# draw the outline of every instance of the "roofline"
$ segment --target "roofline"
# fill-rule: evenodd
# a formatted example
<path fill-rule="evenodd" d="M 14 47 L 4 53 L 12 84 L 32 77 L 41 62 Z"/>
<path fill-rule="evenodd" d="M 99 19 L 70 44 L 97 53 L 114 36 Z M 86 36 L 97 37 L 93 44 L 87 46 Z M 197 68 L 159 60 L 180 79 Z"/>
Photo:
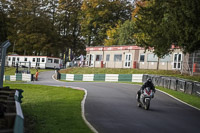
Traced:
<path fill-rule="evenodd" d="M 61 59 L 57 57 L 44 56 L 35 56 L 23 55 L 7 55 L 10 56 L 19 56 L 23 57 L 21 56 L 26 57 L 41 57 L 54 58 Z"/>
<path fill-rule="evenodd" d="M 101 45 L 97 46 L 86 46 L 86 48 L 95 47 L 119 47 L 132 46 L 138 46 L 136 45 L 114 45 L 108 46 Z M 140 47 L 139 45 L 138 47 Z"/>

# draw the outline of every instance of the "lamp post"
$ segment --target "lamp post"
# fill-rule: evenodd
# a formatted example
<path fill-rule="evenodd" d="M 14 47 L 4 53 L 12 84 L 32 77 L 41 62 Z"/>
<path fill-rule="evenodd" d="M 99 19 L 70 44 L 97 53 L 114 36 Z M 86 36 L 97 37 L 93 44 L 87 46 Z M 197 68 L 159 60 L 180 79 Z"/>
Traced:
<path fill-rule="evenodd" d="M 5 60 L 7 48 L 11 45 L 9 41 L 6 41 L 1 44 L 0 53 L 0 59 L 1 63 L 0 61 L 1 66 L 0 71 L 0 88 L 3 88 L 3 82 L 4 74 Z"/>

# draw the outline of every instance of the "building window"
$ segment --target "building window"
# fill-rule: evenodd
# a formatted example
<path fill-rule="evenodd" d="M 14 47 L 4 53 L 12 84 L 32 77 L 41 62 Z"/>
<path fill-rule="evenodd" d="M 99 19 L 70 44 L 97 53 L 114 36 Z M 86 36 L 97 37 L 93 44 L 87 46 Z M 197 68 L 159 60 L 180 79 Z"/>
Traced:
<path fill-rule="evenodd" d="M 166 55 L 168 56 L 164 56 L 164 57 L 160 59 L 160 62 L 171 62 L 172 60 L 171 59 L 172 55 Z"/>
<path fill-rule="evenodd" d="M 109 61 L 110 59 L 110 54 L 107 54 L 106 57 L 106 61 Z"/>
<path fill-rule="evenodd" d="M 42 58 L 42 62 L 45 62 L 45 58 Z"/>
<path fill-rule="evenodd" d="M 148 62 L 157 62 L 158 61 L 158 57 L 154 54 L 148 54 L 148 57 L 147 58 Z"/>
<path fill-rule="evenodd" d="M 54 61 L 52 59 L 48 59 L 48 63 L 52 63 Z"/>
<path fill-rule="evenodd" d="M 14 56 L 12 60 L 15 61 L 15 57 Z"/>
<path fill-rule="evenodd" d="M 54 59 L 54 63 L 58 64 L 59 62 L 59 60 L 58 59 Z"/>
<path fill-rule="evenodd" d="M 33 58 L 32 61 L 35 62 L 35 58 Z"/>
<path fill-rule="evenodd" d="M 145 56 L 146 55 L 142 54 L 140 56 L 140 62 L 144 62 L 145 60 Z"/>
<path fill-rule="evenodd" d="M 114 56 L 114 60 L 115 62 L 119 62 L 122 61 L 122 54 L 117 54 L 115 55 Z"/>
<path fill-rule="evenodd" d="M 8 60 L 9 61 L 12 59 L 9 57 Z"/>
<path fill-rule="evenodd" d="M 96 61 L 101 61 L 102 59 L 102 55 L 96 55 Z"/>
<path fill-rule="evenodd" d="M 40 58 L 37 58 L 37 62 L 40 62 Z"/>
<path fill-rule="evenodd" d="M 18 56 L 17 61 L 19 61 L 19 57 Z"/>
<path fill-rule="evenodd" d="M 173 61 L 174 63 L 173 68 L 176 69 L 181 69 L 182 58 L 182 54 L 180 53 L 175 53 L 174 56 Z"/>
<path fill-rule="evenodd" d="M 24 61 L 27 61 L 27 58 L 24 58 Z"/>

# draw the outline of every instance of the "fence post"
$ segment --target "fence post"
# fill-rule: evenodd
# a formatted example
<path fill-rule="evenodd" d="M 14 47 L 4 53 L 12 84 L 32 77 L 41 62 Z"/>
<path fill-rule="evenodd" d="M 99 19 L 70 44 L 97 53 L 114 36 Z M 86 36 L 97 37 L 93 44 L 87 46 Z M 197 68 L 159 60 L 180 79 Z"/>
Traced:
<path fill-rule="evenodd" d="M 193 76 L 194 72 L 193 74 L 194 70 L 194 59 L 195 53 L 193 53 L 192 62 L 192 69 L 191 76 Z"/>
<path fill-rule="evenodd" d="M 167 72 L 168 70 L 168 60 L 167 62 Z"/>
<path fill-rule="evenodd" d="M 5 60 L 7 48 L 11 45 L 9 41 L 6 41 L 2 43 L 0 47 L 0 60 L 1 58 L 0 62 L 1 60 L 0 74 L 0 88 L 3 88 L 3 80 L 4 74 Z"/>
<path fill-rule="evenodd" d="M 181 76 L 183 73 L 183 61 L 181 61 Z"/>

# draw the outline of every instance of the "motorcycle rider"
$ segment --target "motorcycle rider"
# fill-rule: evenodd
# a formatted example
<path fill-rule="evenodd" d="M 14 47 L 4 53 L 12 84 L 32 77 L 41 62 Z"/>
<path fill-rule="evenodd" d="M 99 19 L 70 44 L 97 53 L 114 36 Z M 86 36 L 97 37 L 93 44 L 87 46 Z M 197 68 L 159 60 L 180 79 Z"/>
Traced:
<path fill-rule="evenodd" d="M 141 101 L 139 100 L 141 95 L 146 87 L 149 87 L 155 94 L 156 89 L 155 91 L 155 87 L 153 83 L 152 82 L 151 78 L 148 78 L 147 80 L 142 86 L 138 92 L 137 91 L 138 96 L 137 99 L 139 103 Z M 153 94 L 152 99 L 154 96 Z"/>

